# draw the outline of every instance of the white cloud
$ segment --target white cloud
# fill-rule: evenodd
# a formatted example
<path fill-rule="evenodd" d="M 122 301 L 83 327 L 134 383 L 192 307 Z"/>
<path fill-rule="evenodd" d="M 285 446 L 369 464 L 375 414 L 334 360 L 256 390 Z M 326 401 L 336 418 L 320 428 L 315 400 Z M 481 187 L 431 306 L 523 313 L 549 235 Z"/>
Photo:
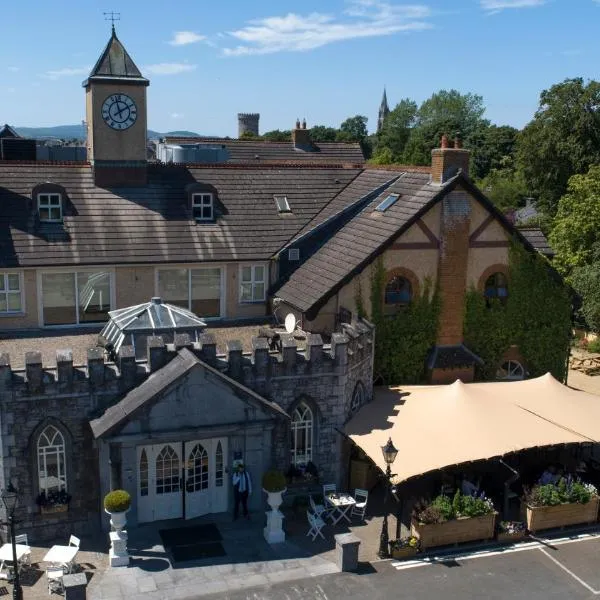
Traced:
<path fill-rule="evenodd" d="M 9 66 L 8 69 L 9 71 L 13 72 L 17 72 L 21 69 L 19 67 L 13 66 Z"/>
<path fill-rule="evenodd" d="M 492 13 L 496 13 L 505 9 L 526 8 L 540 6 L 546 3 L 547 0 L 480 0 L 480 4 L 483 9 Z"/>
<path fill-rule="evenodd" d="M 181 63 L 159 63 L 143 67 L 142 71 L 155 75 L 172 75 L 195 70 L 196 66 L 195 64 Z"/>
<path fill-rule="evenodd" d="M 223 53 L 227 56 L 266 54 L 287 51 L 307 51 L 340 41 L 362 38 L 383 36 L 403 32 L 424 30 L 433 27 L 427 20 L 431 15 L 431 10 L 426 5 L 400 5 L 380 0 L 352 0 L 342 16 L 314 12 L 305 16 L 293 13 L 249 21 L 245 27 L 227 33 L 241 43 L 237 46 L 224 48 Z"/>
<path fill-rule="evenodd" d="M 80 75 L 87 75 L 90 71 L 91 67 L 81 67 L 79 68 L 68 67 L 59 69 L 46 71 L 42 76 L 48 79 L 55 80 L 64 77 Z"/>
<path fill-rule="evenodd" d="M 189 31 L 180 31 L 174 33 L 174 38 L 168 43 L 175 46 L 187 45 L 195 43 L 205 40 L 205 36 Z"/>
<path fill-rule="evenodd" d="M 170 116 L 173 119 L 180 119 L 184 117 L 184 114 L 182 113 L 173 112 Z"/>

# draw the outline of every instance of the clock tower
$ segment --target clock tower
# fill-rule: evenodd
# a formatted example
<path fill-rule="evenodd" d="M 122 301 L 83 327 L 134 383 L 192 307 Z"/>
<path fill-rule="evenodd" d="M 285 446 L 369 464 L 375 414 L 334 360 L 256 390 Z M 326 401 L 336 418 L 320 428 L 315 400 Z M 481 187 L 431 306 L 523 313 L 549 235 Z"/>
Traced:
<path fill-rule="evenodd" d="M 146 92 L 149 82 L 141 73 L 117 37 L 113 26 L 110 40 L 88 77 L 83 83 L 86 93 L 87 151 L 88 159 L 92 164 L 95 184 L 104 187 L 137 186 L 146 184 L 147 149 L 147 115 Z"/>

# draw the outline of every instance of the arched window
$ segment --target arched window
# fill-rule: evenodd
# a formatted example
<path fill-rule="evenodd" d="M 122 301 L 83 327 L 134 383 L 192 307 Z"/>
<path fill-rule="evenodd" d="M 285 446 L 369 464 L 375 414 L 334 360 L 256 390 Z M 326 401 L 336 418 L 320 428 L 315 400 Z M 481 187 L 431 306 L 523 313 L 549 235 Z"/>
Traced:
<path fill-rule="evenodd" d="M 361 382 L 358 382 L 355 387 L 353 393 L 350 403 L 349 412 L 349 416 L 351 416 L 357 412 L 361 407 L 364 403 L 365 397 L 365 392 L 364 387 Z"/>
<path fill-rule="evenodd" d="M 167 445 L 160 452 L 156 460 L 156 494 L 163 494 L 175 492 L 180 490 L 179 475 L 179 459 L 177 454 L 171 446 Z"/>
<path fill-rule="evenodd" d="M 207 450 L 200 444 L 196 444 L 188 456 L 186 485 L 187 485 L 187 492 L 200 491 L 208 489 L 209 465 L 209 460 Z"/>
<path fill-rule="evenodd" d="M 525 378 L 525 371 L 522 365 L 517 361 L 512 360 L 508 360 L 503 363 L 496 373 L 496 378 L 500 380 L 521 380 Z"/>
<path fill-rule="evenodd" d="M 410 282 L 407 278 L 400 276 L 393 276 L 388 282 L 385 288 L 384 303 L 385 312 L 389 314 L 393 314 L 397 308 L 409 305 L 412 298 L 412 287 Z"/>
<path fill-rule="evenodd" d="M 223 473 L 224 473 L 223 462 L 223 454 L 222 445 L 220 440 L 217 445 L 215 460 L 215 483 L 216 487 L 222 487 L 224 478 Z"/>
<path fill-rule="evenodd" d="M 49 494 L 67 490 L 65 447 L 65 440 L 63 435 L 54 425 L 49 425 L 38 435 L 37 446 L 39 489 L 40 493 Z"/>
<path fill-rule="evenodd" d="M 149 476 L 148 461 L 147 454 L 145 449 L 143 449 L 140 458 L 139 472 L 139 476 L 140 496 L 148 496 L 149 486 Z"/>
<path fill-rule="evenodd" d="M 484 293 L 486 300 L 497 299 L 504 303 L 508 296 L 508 284 L 506 276 L 500 272 L 496 272 L 488 277 L 485 283 Z"/>
<path fill-rule="evenodd" d="M 291 461 L 294 466 L 305 465 L 312 460 L 313 434 L 313 415 L 311 409 L 302 401 L 292 413 L 291 428 Z"/>

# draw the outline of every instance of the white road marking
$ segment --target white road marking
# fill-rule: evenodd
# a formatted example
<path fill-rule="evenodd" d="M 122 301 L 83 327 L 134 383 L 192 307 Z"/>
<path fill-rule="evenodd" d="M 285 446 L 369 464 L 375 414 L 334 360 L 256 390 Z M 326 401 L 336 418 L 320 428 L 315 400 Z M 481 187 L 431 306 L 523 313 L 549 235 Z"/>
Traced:
<path fill-rule="evenodd" d="M 325 592 L 320 585 L 317 585 L 317 588 L 322 595 L 323 596 L 323 600 L 328 600 L 328 598 Z"/>
<path fill-rule="evenodd" d="M 549 554 L 544 548 L 540 548 L 540 552 L 546 556 L 565 572 L 569 575 L 594 595 L 600 595 L 600 590 L 596 590 L 593 588 L 554 557 Z"/>

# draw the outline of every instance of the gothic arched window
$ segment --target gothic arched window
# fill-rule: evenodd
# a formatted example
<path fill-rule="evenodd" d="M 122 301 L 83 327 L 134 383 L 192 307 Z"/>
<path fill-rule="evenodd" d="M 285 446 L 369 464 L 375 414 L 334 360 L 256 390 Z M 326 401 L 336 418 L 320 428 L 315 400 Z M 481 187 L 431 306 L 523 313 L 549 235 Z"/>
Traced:
<path fill-rule="evenodd" d="M 65 440 L 63 435 L 59 429 L 53 425 L 49 425 L 40 432 L 37 441 L 37 447 L 39 491 L 46 495 L 67 490 Z"/>
<path fill-rule="evenodd" d="M 361 382 L 358 382 L 355 387 L 352 396 L 350 403 L 349 412 L 349 416 L 354 415 L 361 407 L 364 403 L 365 399 L 365 391 L 364 387 Z"/>
<path fill-rule="evenodd" d="M 391 278 L 386 284 L 384 298 L 384 310 L 386 314 L 394 314 L 397 309 L 409 305 L 412 299 L 412 287 L 410 282 L 407 278 L 397 275 Z"/>
<path fill-rule="evenodd" d="M 291 427 L 291 461 L 293 465 L 305 465 L 312 460 L 313 436 L 313 414 L 310 408 L 302 401 L 295 409 L 292 414 Z"/>
<path fill-rule="evenodd" d="M 487 301 L 493 299 L 497 299 L 504 303 L 506 302 L 508 295 L 508 283 L 505 274 L 500 272 L 496 272 L 488 277 L 485 283 L 484 295 Z"/>

